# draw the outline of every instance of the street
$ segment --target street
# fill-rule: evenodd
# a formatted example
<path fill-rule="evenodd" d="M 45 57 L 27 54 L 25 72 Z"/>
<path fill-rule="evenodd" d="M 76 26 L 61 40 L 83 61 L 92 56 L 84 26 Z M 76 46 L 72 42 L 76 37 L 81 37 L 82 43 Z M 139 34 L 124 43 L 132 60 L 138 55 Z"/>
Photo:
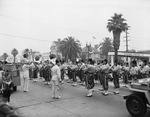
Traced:
<path fill-rule="evenodd" d="M 110 86 L 109 90 L 110 94 L 107 96 L 103 96 L 99 90 L 98 92 L 98 85 L 96 85 L 95 90 L 93 94 L 93 97 L 85 97 L 86 93 L 87 95 L 87 90 L 82 86 L 72 87 L 71 84 L 66 83 L 61 85 L 61 94 L 62 98 L 60 99 L 52 99 L 51 96 L 51 89 L 48 85 L 44 85 L 44 84 L 40 78 L 37 83 L 30 80 L 29 92 L 25 93 L 23 90 L 22 86 L 19 86 L 17 92 L 14 92 L 11 97 L 11 102 L 10 104 L 17 108 L 17 112 L 23 117 L 131 117 L 126 108 L 124 98 L 123 100 L 123 95 L 129 94 L 129 92 L 127 88 L 123 87 L 121 88 L 120 93 L 119 95 L 114 95 L 112 86 Z M 150 111 L 149 111 L 145 117 L 147 117 L 150 113 Z"/>

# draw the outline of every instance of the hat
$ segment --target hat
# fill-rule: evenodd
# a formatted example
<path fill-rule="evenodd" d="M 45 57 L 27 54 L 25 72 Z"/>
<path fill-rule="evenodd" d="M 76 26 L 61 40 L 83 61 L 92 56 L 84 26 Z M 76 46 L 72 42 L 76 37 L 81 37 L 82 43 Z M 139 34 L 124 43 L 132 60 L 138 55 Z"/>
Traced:
<path fill-rule="evenodd" d="M 133 60 L 132 63 L 133 64 L 137 65 L 137 64 L 136 60 Z"/>
<path fill-rule="evenodd" d="M 55 54 L 51 54 L 50 53 L 49 58 L 52 59 L 56 58 L 56 55 Z"/>
<path fill-rule="evenodd" d="M 54 64 L 56 64 L 56 55 L 52 54 L 49 55 L 50 59 L 50 62 Z"/>

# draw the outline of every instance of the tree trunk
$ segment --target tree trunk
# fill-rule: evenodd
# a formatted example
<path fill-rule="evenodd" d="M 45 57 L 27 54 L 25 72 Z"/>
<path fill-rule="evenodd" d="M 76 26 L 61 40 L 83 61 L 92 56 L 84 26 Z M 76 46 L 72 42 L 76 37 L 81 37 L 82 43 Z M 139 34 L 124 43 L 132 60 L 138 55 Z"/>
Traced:
<path fill-rule="evenodd" d="M 117 61 L 118 61 L 118 50 L 115 50 L 115 55 L 114 60 Z"/>
<path fill-rule="evenodd" d="M 15 63 L 15 55 L 14 57 L 14 65 Z"/>
<path fill-rule="evenodd" d="M 118 52 L 120 45 L 120 36 L 121 32 L 118 30 L 114 31 L 113 32 L 113 44 L 115 52 L 115 60 L 118 61 Z"/>

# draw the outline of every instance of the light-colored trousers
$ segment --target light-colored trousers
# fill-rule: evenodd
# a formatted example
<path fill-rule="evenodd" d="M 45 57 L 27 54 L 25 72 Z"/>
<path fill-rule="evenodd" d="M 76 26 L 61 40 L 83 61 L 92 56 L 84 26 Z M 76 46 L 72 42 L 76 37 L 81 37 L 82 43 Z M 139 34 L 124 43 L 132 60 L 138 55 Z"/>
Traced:
<path fill-rule="evenodd" d="M 59 83 L 57 80 L 52 80 L 52 97 L 56 97 L 60 96 L 60 91 L 59 93 L 58 88 L 60 88 Z"/>
<path fill-rule="evenodd" d="M 23 89 L 24 91 L 28 91 L 29 89 L 28 90 L 29 86 L 29 78 L 27 77 L 23 77 Z"/>

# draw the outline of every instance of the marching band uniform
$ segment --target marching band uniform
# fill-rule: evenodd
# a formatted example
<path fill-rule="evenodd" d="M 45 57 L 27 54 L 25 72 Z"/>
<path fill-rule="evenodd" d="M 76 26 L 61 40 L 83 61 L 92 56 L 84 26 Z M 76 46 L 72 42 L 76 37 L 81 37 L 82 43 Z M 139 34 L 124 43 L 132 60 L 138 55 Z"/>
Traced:
<path fill-rule="evenodd" d="M 63 62 L 60 66 L 61 73 L 61 77 L 62 83 L 63 83 L 65 72 L 65 66 Z"/>
<path fill-rule="evenodd" d="M 33 81 L 37 81 L 39 69 L 37 63 L 34 63 L 33 74 Z"/>
<path fill-rule="evenodd" d="M 144 63 L 143 64 L 140 69 L 140 72 L 142 76 L 142 78 L 148 78 L 150 69 L 149 66 Z"/>
<path fill-rule="evenodd" d="M 95 65 L 95 76 L 94 74 L 95 78 L 95 83 L 98 84 L 99 76 L 99 65 Z"/>
<path fill-rule="evenodd" d="M 89 60 L 90 64 L 87 66 L 88 67 L 84 69 L 84 73 L 86 74 L 85 78 L 86 76 L 85 80 L 86 88 L 88 89 L 88 93 L 87 97 L 92 97 L 93 96 L 92 92 L 95 84 L 94 85 L 94 80 L 95 66 L 94 67 L 93 62 L 90 58 Z"/>
<path fill-rule="evenodd" d="M 108 95 L 108 91 L 107 93 L 108 87 L 108 81 L 107 76 L 109 72 L 110 67 L 107 63 L 107 60 L 104 60 L 104 64 L 102 65 L 100 69 L 102 74 L 101 73 L 102 77 L 102 84 L 104 91 L 102 94 L 106 96 Z"/>
<path fill-rule="evenodd" d="M 104 91 L 104 89 L 102 88 L 103 84 L 102 86 L 103 81 L 102 83 L 103 79 L 102 81 L 103 77 L 103 76 L 101 68 L 103 64 L 103 62 L 102 60 L 98 68 L 97 69 L 99 73 L 99 78 L 100 86 L 99 90 L 102 91 Z"/>
<path fill-rule="evenodd" d="M 30 81 L 33 77 L 33 72 L 32 68 L 29 68 L 29 75 Z"/>
<path fill-rule="evenodd" d="M 84 71 L 85 65 L 82 61 L 81 64 L 82 65 L 80 65 L 78 70 L 79 72 L 78 71 L 79 75 L 77 76 L 79 76 L 81 83 L 79 84 L 83 85 L 84 79 Z"/>
<path fill-rule="evenodd" d="M 72 65 L 71 70 L 72 68 L 72 75 L 73 81 L 72 86 L 77 86 L 77 77 L 76 79 L 78 67 L 77 65 Z"/>
<path fill-rule="evenodd" d="M 116 60 L 115 63 L 112 67 L 111 70 L 113 74 L 113 80 L 114 78 L 113 82 L 114 80 L 114 86 L 116 90 L 115 92 L 114 90 L 114 94 L 119 94 L 119 87 L 120 89 L 119 81 L 119 77 L 120 67 L 117 62 Z"/>
<path fill-rule="evenodd" d="M 69 80 L 68 78 L 68 83 L 70 83 L 72 79 L 72 68 L 71 70 L 72 66 L 72 63 L 71 63 L 67 66 L 68 72 L 68 76 Z"/>
<path fill-rule="evenodd" d="M 39 72 L 40 78 L 42 78 L 43 79 L 44 67 L 41 63 Z"/>
<path fill-rule="evenodd" d="M 139 71 L 138 67 L 136 65 L 136 61 L 134 61 L 136 60 L 132 61 L 132 65 L 129 70 L 129 74 L 130 74 L 132 78 L 132 82 L 134 82 L 138 79 L 137 78 Z"/>
<path fill-rule="evenodd" d="M 125 84 L 125 88 L 128 83 L 129 72 L 129 68 L 130 68 L 128 65 L 128 63 L 124 63 L 126 64 L 122 67 L 123 75 L 123 80 Z"/>
<path fill-rule="evenodd" d="M 47 63 L 46 62 L 45 71 L 45 83 L 46 85 L 50 84 L 50 80 L 51 76 L 50 78 L 51 72 L 51 68 L 49 64 Z"/>

